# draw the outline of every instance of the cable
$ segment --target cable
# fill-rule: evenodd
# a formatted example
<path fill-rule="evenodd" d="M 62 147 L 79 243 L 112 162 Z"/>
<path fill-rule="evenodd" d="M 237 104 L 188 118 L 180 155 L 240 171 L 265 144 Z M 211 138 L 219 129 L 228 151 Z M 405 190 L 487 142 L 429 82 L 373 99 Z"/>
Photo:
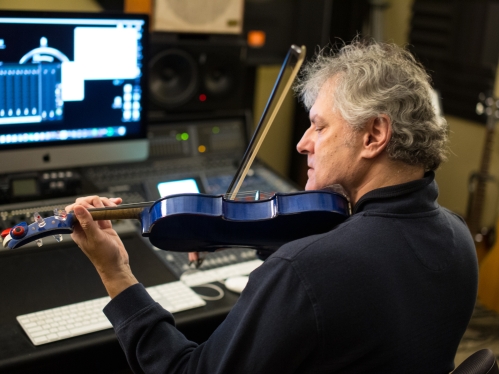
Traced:
<path fill-rule="evenodd" d="M 216 285 L 212 284 L 202 284 L 204 285 L 199 285 L 194 287 L 203 287 L 210 288 L 220 293 L 216 296 L 207 296 L 195 291 L 202 299 L 209 301 L 214 301 L 222 299 L 224 297 L 225 293 L 222 288 Z"/>
<path fill-rule="evenodd" d="M 193 286 L 196 287 L 201 287 L 210 288 L 220 293 L 216 296 L 207 296 L 199 293 L 194 290 L 202 299 L 209 301 L 216 301 L 221 299 L 224 297 L 225 293 L 222 288 L 216 285 L 208 283 L 204 284 Z M 193 269 L 188 269 L 182 273 L 179 280 L 182 281 L 182 277 L 185 275 L 195 273 L 202 271 L 203 270 Z M 220 283 L 224 284 L 224 280 L 215 280 Z"/>

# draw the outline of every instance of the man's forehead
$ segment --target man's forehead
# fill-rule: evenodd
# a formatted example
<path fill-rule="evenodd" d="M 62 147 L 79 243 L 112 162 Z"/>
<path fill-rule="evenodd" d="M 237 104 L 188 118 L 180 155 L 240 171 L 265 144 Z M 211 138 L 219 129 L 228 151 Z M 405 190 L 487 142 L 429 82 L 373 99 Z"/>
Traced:
<path fill-rule="evenodd" d="M 323 123 L 327 123 L 326 118 L 330 115 L 329 111 L 334 111 L 334 103 L 333 105 L 334 91 L 338 83 L 339 76 L 335 75 L 327 80 L 323 84 L 319 90 L 314 104 L 311 108 L 309 113 L 309 117 L 311 122 L 317 124 L 321 121 Z"/>

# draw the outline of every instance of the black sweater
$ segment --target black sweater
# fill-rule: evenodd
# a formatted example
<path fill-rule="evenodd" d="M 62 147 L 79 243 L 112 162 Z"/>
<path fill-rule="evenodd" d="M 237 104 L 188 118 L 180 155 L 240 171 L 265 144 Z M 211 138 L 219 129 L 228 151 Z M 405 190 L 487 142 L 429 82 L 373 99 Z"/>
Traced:
<path fill-rule="evenodd" d="M 140 284 L 128 288 L 111 301 L 104 311 L 112 323 L 132 369 L 137 373 L 337 373 L 449 373 L 453 368 L 454 355 L 471 316 L 476 299 L 477 265 L 473 241 L 462 219 L 435 203 L 438 193 L 433 173 L 428 173 L 424 179 L 400 185 L 374 190 L 363 196 L 354 208 L 353 215 L 330 232 L 301 239 L 284 245 L 251 274 L 248 284 L 226 319 L 205 343 L 198 345 L 187 340 L 175 327 L 172 315 L 152 300 Z"/>

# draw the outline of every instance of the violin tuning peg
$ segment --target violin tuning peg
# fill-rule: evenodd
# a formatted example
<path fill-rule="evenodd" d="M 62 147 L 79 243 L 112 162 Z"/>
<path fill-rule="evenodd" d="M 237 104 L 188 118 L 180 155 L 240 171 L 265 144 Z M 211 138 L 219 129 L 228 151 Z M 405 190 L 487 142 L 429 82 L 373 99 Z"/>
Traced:
<path fill-rule="evenodd" d="M 63 236 L 60 234 L 55 235 L 53 236 L 57 242 L 59 242 L 63 241 Z"/>
<path fill-rule="evenodd" d="M 44 244 L 43 243 L 42 239 L 37 239 L 36 242 L 37 246 L 40 247 Z"/>
<path fill-rule="evenodd" d="M 34 222 L 38 223 L 39 228 L 40 227 L 44 227 L 46 225 L 45 221 L 38 212 L 35 212 L 33 218 L 34 216 Z"/>
<path fill-rule="evenodd" d="M 64 209 L 60 209 L 56 208 L 54 210 L 54 215 L 56 219 L 63 221 L 65 221 L 67 217 L 67 213 Z"/>

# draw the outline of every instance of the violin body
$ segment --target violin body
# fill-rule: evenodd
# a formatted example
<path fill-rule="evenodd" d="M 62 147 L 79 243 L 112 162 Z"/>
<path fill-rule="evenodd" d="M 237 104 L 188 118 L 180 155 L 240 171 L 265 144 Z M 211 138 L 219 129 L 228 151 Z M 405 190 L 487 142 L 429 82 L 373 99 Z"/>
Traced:
<path fill-rule="evenodd" d="M 136 218 L 140 220 L 142 236 L 147 237 L 153 245 L 160 249 L 181 252 L 213 251 L 221 248 L 232 247 L 253 248 L 259 250 L 274 251 L 287 242 L 311 235 L 327 232 L 346 219 L 349 214 L 349 203 L 343 195 L 327 191 L 307 191 L 285 194 L 278 193 L 266 200 L 246 201 L 227 200 L 223 195 L 185 194 L 167 196 L 143 208 L 122 206 L 89 210 L 95 219 L 109 219 Z M 18 248 L 27 243 L 52 235 L 71 233 L 76 219 L 70 212 L 64 220 L 54 217 L 45 218 L 43 223 L 36 222 L 29 225 L 23 224 L 18 225 L 11 230 L 9 240 L 3 245 L 11 249 Z M 20 231 L 19 226 L 23 226 L 23 235 L 18 235 L 15 231 Z M 126 214 L 127 209 L 132 211 L 131 215 Z"/>
<path fill-rule="evenodd" d="M 146 225 L 143 218 L 143 236 L 148 237 L 152 244 L 161 249 L 186 252 L 211 251 L 226 247 L 242 247 L 274 251 L 287 242 L 311 235 L 329 231 L 348 217 L 348 201 L 342 195 L 332 192 L 313 191 L 285 194 L 276 193 L 271 199 L 248 202 L 244 201 L 227 200 L 222 196 L 195 194 L 166 197 L 153 204 L 148 215 L 153 223 Z M 178 212 L 178 199 L 182 199 L 182 211 Z"/>

